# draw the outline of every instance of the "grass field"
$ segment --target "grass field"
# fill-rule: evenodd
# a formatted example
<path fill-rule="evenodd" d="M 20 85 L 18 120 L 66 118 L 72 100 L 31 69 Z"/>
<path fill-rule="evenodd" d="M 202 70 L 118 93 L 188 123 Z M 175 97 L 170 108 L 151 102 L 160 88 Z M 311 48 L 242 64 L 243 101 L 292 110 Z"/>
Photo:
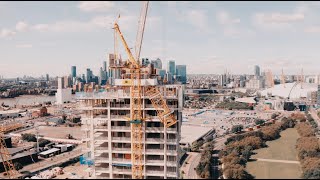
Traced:
<path fill-rule="evenodd" d="M 295 147 L 296 141 L 299 136 L 295 128 L 290 128 L 281 132 L 281 138 L 276 140 L 267 142 L 268 148 L 259 149 L 253 152 L 258 153 L 250 157 L 253 159 L 258 158 L 279 160 L 283 160 L 298 161 L 297 157 L 297 153 Z M 300 178 L 302 172 L 299 164 L 294 164 L 278 162 L 253 161 L 252 161 L 247 163 L 247 169 L 250 174 L 254 175 L 256 179 L 276 179 L 274 178 L 288 179 L 292 178 L 295 179 Z"/>

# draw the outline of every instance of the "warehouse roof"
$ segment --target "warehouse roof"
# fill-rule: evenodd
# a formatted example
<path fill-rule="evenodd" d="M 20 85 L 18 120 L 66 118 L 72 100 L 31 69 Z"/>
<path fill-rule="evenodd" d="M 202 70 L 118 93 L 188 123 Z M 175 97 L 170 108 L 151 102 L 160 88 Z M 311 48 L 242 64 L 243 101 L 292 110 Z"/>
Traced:
<path fill-rule="evenodd" d="M 212 127 L 207 126 L 191 125 L 186 125 L 182 124 L 181 129 L 181 138 L 180 143 L 185 144 L 189 143 L 190 145 L 195 141 L 196 141 L 205 135 L 214 128 Z"/>
<path fill-rule="evenodd" d="M 254 100 L 254 97 L 246 97 L 244 98 L 239 98 L 234 101 L 238 102 L 247 103 L 252 103 L 253 104 L 257 102 Z"/>
<path fill-rule="evenodd" d="M 47 155 L 61 150 L 57 148 L 53 148 L 51 149 L 50 149 L 46 151 L 39 153 L 39 155 Z"/>

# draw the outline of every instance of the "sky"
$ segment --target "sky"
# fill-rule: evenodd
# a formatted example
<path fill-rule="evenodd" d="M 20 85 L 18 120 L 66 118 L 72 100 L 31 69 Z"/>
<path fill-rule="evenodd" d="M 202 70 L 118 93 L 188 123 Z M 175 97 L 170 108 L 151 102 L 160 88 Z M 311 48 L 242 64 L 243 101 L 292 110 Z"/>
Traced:
<path fill-rule="evenodd" d="M 165 69 L 167 60 L 175 60 L 177 64 L 187 64 L 187 74 L 220 74 L 226 71 L 236 74 L 253 74 L 255 65 L 259 65 L 262 71 L 270 69 L 275 74 L 280 74 L 283 68 L 284 74 L 298 74 L 303 69 L 304 74 L 319 74 L 320 60 L 320 2 L 301 2 L 297 1 L 287 2 L 281 1 L 243 2 L 169 1 L 156 2 L 150 1 L 141 53 L 141 57 L 147 57 L 151 59 L 160 58 Z M 96 76 L 103 61 L 107 60 L 107 55 L 114 52 L 114 37 L 113 24 L 120 13 L 119 25 L 130 48 L 134 48 L 142 2 L 110 1 L 88 2 L 84 1 L 54 2 L 12 2 L 0 1 L 0 75 L 9 78 L 26 75 L 33 76 L 39 76 L 47 74 L 51 76 L 61 76 L 71 74 L 71 66 L 76 65 L 78 74 L 85 73 L 85 68 L 90 68 Z M 119 50 L 123 58 L 127 57 L 120 41 Z"/>

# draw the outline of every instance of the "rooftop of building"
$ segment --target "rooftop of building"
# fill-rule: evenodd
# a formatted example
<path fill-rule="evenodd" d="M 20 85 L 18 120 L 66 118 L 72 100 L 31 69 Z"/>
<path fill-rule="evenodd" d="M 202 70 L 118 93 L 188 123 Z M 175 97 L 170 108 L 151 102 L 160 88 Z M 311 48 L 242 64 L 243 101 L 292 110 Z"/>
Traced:
<path fill-rule="evenodd" d="M 256 100 L 255 102 L 254 97 L 247 97 L 243 98 L 239 98 L 235 100 L 236 102 L 247 103 L 252 104 L 256 103 Z"/>
<path fill-rule="evenodd" d="M 24 110 L 18 109 L 11 109 L 13 110 L 0 111 L 0 114 L 12 114 L 26 112 Z"/>
<path fill-rule="evenodd" d="M 208 126 L 190 125 L 189 124 L 187 125 L 182 123 L 181 130 L 181 138 L 180 142 L 181 144 L 185 144 L 189 143 L 190 145 L 195 141 L 196 141 L 205 135 L 210 131 L 213 130 L 213 127 Z"/>
<path fill-rule="evenodd" d="M 34 150 L 24 150 L 24 148 L 7 148 L 11 156 L 11 159 L 15 159 L 20 158 L 25 156 L 29 156 L 33 154 L 38 153 Z M 0 155 L 0 162 L 2 162 L 2 159 Z"/>
<path fill-rule="evenodd" d="M 292 83 L 278 84 L 271 88 L 267 88 L 267 89 L 261 91 L 261 95 L 264 96 L 268 96 L 269 92 L 270 93 L 274 96 L 279 96 L 285 98 L 287 98 L 290 92 L 290 100 L 291 99 L 297 99 L 303 97 L 307 97 L 309 93 L 313 91 L 317 91 L 318 87 L 319 86 L 315 83 L 302 83 L 302 89 L 301 87 L 301 83 L 296 84 L 296 82 L 294 82 Z"/>

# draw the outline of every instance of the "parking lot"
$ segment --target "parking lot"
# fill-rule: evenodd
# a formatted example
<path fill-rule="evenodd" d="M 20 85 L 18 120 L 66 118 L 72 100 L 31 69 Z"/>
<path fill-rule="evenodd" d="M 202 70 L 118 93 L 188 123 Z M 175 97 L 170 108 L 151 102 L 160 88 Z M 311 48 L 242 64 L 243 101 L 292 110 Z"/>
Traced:
<path fill-rule="evenodd" d="M 225 133 L 232 128 L 233 125 L 238 125 L 243 124 L 245 129 L 246 128 L 252 126 L 254 122 L 254 120 L 258 118 L 267 120 L 271 118 L 271 112 L 266 112 L 246 111 L 218 110 L 207 110 L 203 112 L 199 111 L 191 110 L 184 110 L 183 115 L 183 123 L 186 124 L 204 126 L 214 127 L 217 131 L 218 135 L 221 135 Z"/>

